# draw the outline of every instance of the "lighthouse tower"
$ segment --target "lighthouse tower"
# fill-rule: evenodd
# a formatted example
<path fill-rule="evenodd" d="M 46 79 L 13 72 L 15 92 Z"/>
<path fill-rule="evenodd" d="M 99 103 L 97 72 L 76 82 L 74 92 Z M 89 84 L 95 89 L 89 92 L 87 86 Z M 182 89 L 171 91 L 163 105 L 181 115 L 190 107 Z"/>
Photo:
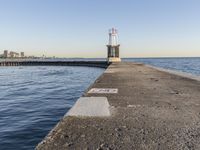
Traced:
<path fill-rule="evenodd" d="M 108 50 L 108 56 L 107 61 L 110 62 L 120 62 L 121 60 L 119 56 L 119 47 L 120 45 L 118 43 L 118 39 L 117 30 L 113 28 L 109 30 L 109 42 L 107 46 Z"/>

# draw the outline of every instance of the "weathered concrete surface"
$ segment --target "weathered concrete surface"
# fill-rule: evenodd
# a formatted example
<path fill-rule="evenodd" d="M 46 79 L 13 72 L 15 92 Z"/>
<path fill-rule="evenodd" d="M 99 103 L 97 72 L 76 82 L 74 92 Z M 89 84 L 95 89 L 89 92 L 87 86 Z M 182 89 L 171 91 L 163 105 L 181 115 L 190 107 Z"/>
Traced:
<path fill-rule="evenodd" d="M 111 117 L 64 117 L 42 142 L 38 145 L 37 149 L 40 150 L 50 149 L 54 150 L 67 149 L 133 149 L 141 150 L 170 149 L 200 149 L 200 82 L 183 77 L 160 71 L 140 64 L 129 63 L 121 62 L 123 63 L 112 64 L 105 72 L 88 90 L 92 88 L 118 88 L 118 93 L 114 94 L 100 94 L 88 93 L 86 92 L 84 96 L 104 96 L 108 98 L 108 101 L 111 106 Z"/>
<path fill-rule="evenodd" d="M 105 97 L 82 97 L 78 99 L 75 104 L 68 112 L 66 115 L 67 116 L 87 116 L 92 117 L 96 116 L 100 117 L 104 116 L 102 117 L 110 116 L 109 104 L 107 98 Z"/>

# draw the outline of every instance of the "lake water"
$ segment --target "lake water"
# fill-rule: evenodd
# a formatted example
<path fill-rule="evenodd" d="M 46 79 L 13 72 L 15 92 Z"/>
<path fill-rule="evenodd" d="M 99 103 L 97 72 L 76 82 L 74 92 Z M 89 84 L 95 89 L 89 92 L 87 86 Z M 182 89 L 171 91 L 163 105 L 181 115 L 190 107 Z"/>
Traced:
<path fill-rule="evenodd" d="M 0 67 L 0 150 L 7 150 L 14 149 L 21 150 L 34 149 L 37 144 L 42 140 L 72 106 L 75 102 L 83 93 L 90 84 L 94 82 L 95 79 L 103 73 L 104 69 L 88 67 L 58 67 L 38 66 L 24 67 Z M 168 69 L 178 70 L 196 75 L 200 75 L 200 58 L 129 58 L 122 61 L 140 62 Z"/>
<path fill-rule="evenodd" d="M 62 67 L 32 66 L 30 67 L 0 67 L 0 149 L 3 150 L 23 150 L 34 149 L 35 147 L 48 133 L 58 122 L 71 107 L 74 103 L 83 93 L 96 78 L 101 75 L 104 69 L 88 67 Z"/>
<path fill-rule="evenodd" d="M 187 57 L 189 58 L 127 58 L 122 60 L 126 61 L 135 62 L 139 62 L 163 68 L 168 69 L 184 72 L 189 73 L 195 75 L 200 75 L 200 57 L 191 58 Z"/>

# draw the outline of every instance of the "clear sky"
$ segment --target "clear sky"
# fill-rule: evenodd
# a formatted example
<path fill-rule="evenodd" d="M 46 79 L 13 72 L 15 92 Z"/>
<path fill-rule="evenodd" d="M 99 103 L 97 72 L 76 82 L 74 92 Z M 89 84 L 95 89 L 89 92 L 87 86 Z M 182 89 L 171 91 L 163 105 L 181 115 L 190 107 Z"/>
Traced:
<path fill-rule="evenodd" d="M 26 54 L 40 56 L 44 54 L 47 56 L 70 57 L 106 57 L 107 51 L 106 45 L 108 42 L 108 29 L 115 26 L 119 31 L 119 36 L 121 57 L 145 57 L 190 56 L 200 56 L 200 0 L 0 0 L 0 54 L 5 49 L 16 51 L 24 51 Z"/>

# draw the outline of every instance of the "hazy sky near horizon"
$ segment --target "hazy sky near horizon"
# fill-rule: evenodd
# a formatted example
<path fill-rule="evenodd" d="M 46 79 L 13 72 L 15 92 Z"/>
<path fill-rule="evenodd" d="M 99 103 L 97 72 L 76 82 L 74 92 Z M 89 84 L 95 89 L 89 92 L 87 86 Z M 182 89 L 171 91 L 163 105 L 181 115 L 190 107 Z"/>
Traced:
<path fill-rule="evenodd" d="M 116 27 L 119 31 L 119 40 L 121 45 L 120 49 L 121 57 L 157 57 L 200 56 L 200 0 L 0 0 L 0 54 L 5 49 L 16 51 L 23 51 L 29 55 L 42 56 L 40 55 L 63 57 L 106 57 L 107 53 L 108 33 L 108 28 Z"/>

